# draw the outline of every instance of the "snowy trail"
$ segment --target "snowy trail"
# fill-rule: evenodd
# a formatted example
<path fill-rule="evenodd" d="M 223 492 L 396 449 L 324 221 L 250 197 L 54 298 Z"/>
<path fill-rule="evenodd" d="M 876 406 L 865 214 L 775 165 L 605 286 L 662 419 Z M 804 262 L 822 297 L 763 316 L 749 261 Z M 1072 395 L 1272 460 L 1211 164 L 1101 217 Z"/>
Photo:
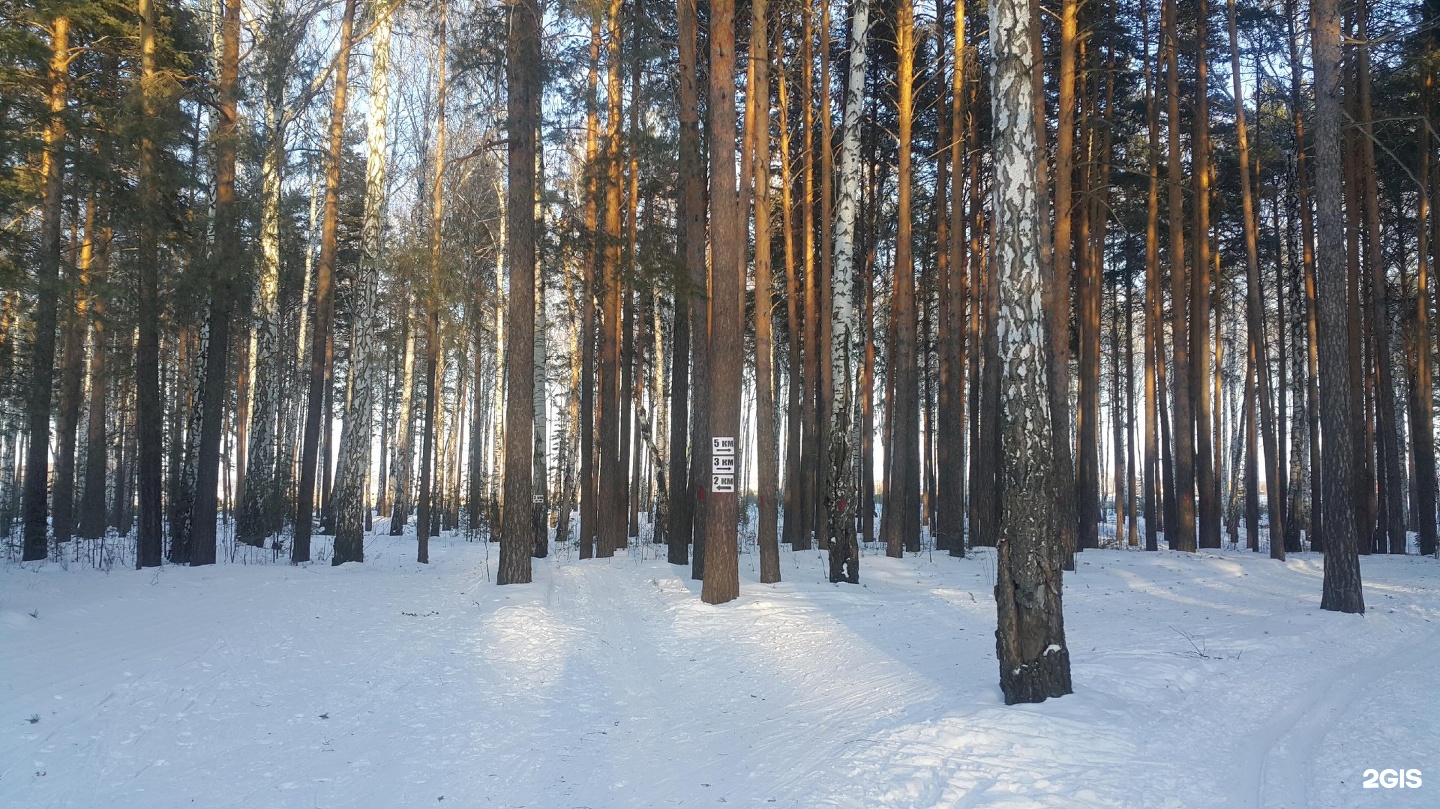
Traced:
<path fill-rule="evenodd" d="M 885 558 L 866 554 L 860 587 L 829 585 L 818 552 L 781 553 L 785 583 L 760 586 L 751 554 L 742 555 L 742 597 L 727 606 L 704 605 L 688 572 L 655 559 L 652 547 L 634 546 L 613 559 L 578 562 L 567 548 L 536 564 L 534 586 L 493 586 L 494 547 L 450 537 L 432 542 L 432 565 L 415 565 L 408 540 L 372 536 L 364 566 L 239 565 L 106 574 L 47 566 L 0 569 L 0 807 L 154 809 L 173 807 L 511 807 L 613 809 L 636 807 L 1258 807 L 1440 806 L 1440 565 L 1430 558 L 1364 558 L 1370 614 L 1361 619 L 1318 611 L 1320 559 L 1304 554 L 1282 564 L 1245 553 L 1085 552 L 1066 581 L 1066 612 L 1077 693 L 1036 706 L 1003 707 L 995 682 L 993 556 Z M 1360 774 L 1369 767 L 1423 769 L 1427 786 L 1405 792 L 1360 789 Z"/>

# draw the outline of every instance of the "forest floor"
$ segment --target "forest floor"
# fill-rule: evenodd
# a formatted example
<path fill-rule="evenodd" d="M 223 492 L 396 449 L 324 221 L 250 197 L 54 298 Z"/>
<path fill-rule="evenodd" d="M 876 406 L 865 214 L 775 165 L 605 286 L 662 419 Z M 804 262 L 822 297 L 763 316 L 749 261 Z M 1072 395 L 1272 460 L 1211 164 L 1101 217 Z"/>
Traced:
<path fill-rule="evenodd" d="M 162 809 L 170 807 L 532 807 L 539 809 L 662 807 L 1440 807 L 1440 563 L 1428 557 L 1364 557 L 1365 617 L 1321 612 L 1321 557 L 1301 553 L 1282 563 L 1245 551 L 1086 551 L 1065 580 L 1065 612 L 1076 693 L 1038 705 L 1007 707 L 1001 703 L 994 643 L 994 553 L 980 549 L 964 560 L 927 552 L 895 561 L 867 548 L 859 586 L 828 584 L 820 553 L 782 551 L 783 584 L 759 585 L 754 551 L 741 554 L 742 597 L 726 606 L 704 605 L 687 569 L 666 564 L 661 547 L 637 542 L 611 560 L 578 561 L 567 546 L 536 564 L 534 585 L 496 587 L 496 546 L 452 536 L 431 541 L 431 565 L 414 564 L 413 538 L 369 537 L 365 564 L 289 566 L 261 550 L 213 567 L 102 571 L 57 563 L 0 566 L 0 807 Z M 1364 769 L 1421 769 L 1419 789 L 1362 788 Z"/>

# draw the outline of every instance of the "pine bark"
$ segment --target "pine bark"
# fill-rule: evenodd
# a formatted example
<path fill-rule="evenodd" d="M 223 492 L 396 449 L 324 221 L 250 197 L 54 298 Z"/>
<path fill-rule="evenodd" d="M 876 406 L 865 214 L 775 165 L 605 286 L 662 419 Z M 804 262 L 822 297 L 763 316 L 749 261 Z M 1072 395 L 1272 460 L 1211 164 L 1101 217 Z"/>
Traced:
<path fill-rule="evenodd" d="M 679 165 L 680 199 L 679 203 L 681 268 L 677 272 L 672 358 L 670 463 L 671 495 L 667 560 L 675 565 L 689 564 L 689 546 L 694 524 L 693 505 L 697 481 L 687 474 L 687 443 L 692 456 L 700 453 L 698 428 L 693 430 L 686 424 L 689 418 L 699 419 L 702 383 L 695 385 L 692 413 L 692 356 L 696 361 L 693 376 L 698 381 L 701 370 L 700 357 L 708 340 L 708 297 L 706 288 L 704 172 L 699 133 L 697 79 L 696 0 L 677 0 L 677 18 L 679 30 Z"/>
<path fill-rule="evenodd" d="M 163 548 L 162 473 L 163 441 L 161 431 L 164 414 L 160 388 L 159 265 L 158 229 L 161 217 L 159 180 L 157 173 L 158 147 L 154 132 L 143 129 L 139 142 L 137 166 L 137 196 L 142 218 L 137 236 L 138 294 L 137 310 L 138 328 L 135 359 L 137 455 L 135 459 L 138 506 L 136 569 L 161 565 Z M 141 67 L 139 90 L 145 122 L 154 121 L 160 110 L 154 82 L 157 73 L 155 32 L 156 16 L 155 0 L 138 0 L 139 36 Z"/>
<path fill-rule="evenodd" d="M 219 119 L 215 133 L 216 150 L 215 241 L 212 256 L 213 277 L 208 315 L 208 340 L 204 363 L 202 405 L 198 441 L 190 555 L 191 565 L 213 564 L 216 559 L 216 543 L 220 456 L 228 398 L 230 339 L 240 248 L 240 222 L 235 190 L 238 131 L 240 0 L 224 0 L 220 76 L 217 93 Z"/>
<path fill-rule="evenodd" d="M 540 12 L 537 0 L 514 0 L 510 6 L 507 47 L 507 139 L 508 143 L 507 264 L 510 276 L 506 370 L 506 406 L 504 492 L 498 584 L 529 583 L 532 577 L 531 560 L 536 543 L 532 496 L 534 470 L 532 464 L 535 398 L 536 304 L 536 139 L 540 106 Z"/>
<path fill-rule="evenodd" d="M 1280 485 L 1281 474 L 1275 425 L 1276 418 L 1268 370 L 1264 366 L 1264 358 L 1268 357 L 1258 246 L 1258 225 L 1251 173 L 1251 159 L 1240 68 L 1235 0 L 1228 0 L 1232 82 L 1235 105 L 1235 119 L 1238 149 L 1247 281 L 1246 310 L 1249 359 L 1257 383 L 1258 413 L 1253 399 L 1246 400 L 1251 432 L 1258 420 L 1263 440 L 1270 526 L 1269 537 L 1271 558 L 1284 560 L 1284 513 Z M 1247 465 L 1247 500 L 1254 495 L 1249 489 L 1256 484 L 1250 478 L 1252 471 Z M 1247 532 L 1254 532 L 1257 528 L 1251 525 L 1247 512 Z"/>
<path fill-rule="evenodd" d="M 915 273 L 912 237 L 912 159 L 914 42 L 914 9 L 911 0 L 900 0 L 896 12 L 898 151 L 897 180 L 897 230 L 894 257 L 892 304 L 894 339 L 892 343 L 892 384 L 890 440 L 886 447 L 886 460 L 890 467 L 886 486 L 881 539 L 885 542 L 887 556 L 900 558 L 905 550 L 919 551 L 920 511 L 920 477 L 917 396 L 917 327 Z"/>
<path fill-rule="evenodd" d="M 1320 408 L 1325 451 L 1323 456 L 1324 493 L 1325 559 L 1321 609 L 1353 613 L 1365 612 L 1357 550 L 1365 539 L 1357 522 L 1354 506 L 1359 493 L 1355 484 L 1354 433 L 1356 394 L 1350 375 L 1347 305 L 1348 290 L 1343 213 L 1342 167 L 1340 158 L 1341 100 L 1340 63 L 1341 48 L 1340 21 L 1336 0 L 1312 0 L 1315 99 L 1317 294 L 1319 341 Z"/>
<path fill-rule="evenodd" d="M 56 343 L 56 332 L 62 246 L 62 210 L 69 79 L 69 17 L 61 13 L 51 24 L 50 56 L 41 171 L 43 187 L 39 253 L 36 271 L 36 299 L 33 319 L 35 331 L 26 413 L 28 441 L 26 452 L 22 506 L 23 536 L 22 561 L 44 560 L 48 554 L 48 504 L 50 429 Z"/>
<path fill-rule="evenodd" d="M 709 108 L 710 112 L 711 218 L 711 248 L 712 266 L 709 383 L 709 438 L 729 437 L 739 450 L 743 349 L 744 274 L 741 265 L 743 224 L 740 217 L 735 171 L 736 112 L 733 93 L 735 66 L 735 25 L 733 0 L 711 0 Z M 706 603 L 719 604 L 738 598 L 738 493 L 710 491 L 705 508 L 704 570 L 701 597 Z"/>
<path fill-rule="evenodd" d="M 755 312 L 755 352 L 758 512 L 757 541 L 760 558 L 760 582 L 777 583 L 781 579 L 778 532 L 778 486 L 777 429 L 774 372 L 773 297 L 770 191 L 770 135 L 769 20 L 766 0 L 753 0 L 752 10 L 750 59 L 755 66 L 753 119 L 747 122 L 754 140 Z"/>

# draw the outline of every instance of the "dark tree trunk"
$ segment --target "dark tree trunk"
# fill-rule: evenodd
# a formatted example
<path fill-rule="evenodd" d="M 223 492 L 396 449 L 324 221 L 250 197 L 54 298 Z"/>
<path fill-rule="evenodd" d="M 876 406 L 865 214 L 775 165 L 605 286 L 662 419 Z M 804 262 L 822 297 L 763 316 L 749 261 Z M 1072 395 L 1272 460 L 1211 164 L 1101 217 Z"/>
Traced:
<path fill-rule="evenodd" d="M 536 185 L 536 149 L 540 107 L 540 12 L 537 0 L 518 0 L 510 6 L 507 47 L 507 140 L 508 144 L 507 257 L 510 280 L 507 321 L 505 467 L 498 584 L 528 583 L 532 579 L 531 560 L 536 541 L 532 515 L 535 346 L 536 239 L 535 205 Z M 542 519 L 539 531 L 546 530 Z"/>
<path fill-rule="evenodd" d="M 48 78 L 47 118 L 44 130 L 41 174 L 43 185 L 39 257 L 36 273 L 35 334 L 26 412 L 28 436 L 22 502 L 23 538 L 22 561 L 46 559 L 48 552 L 47 494 L 49 479 L 50 422 L 56 346 L 55 336 L 59 295 L 62 229 L 61 225 L 69 58 L 69 17 L 61 15 L 54 19 L 51 29 L 51 55 Z M 142 51 L 145 33 L 142 29 Z"/>
<path fill-rule="evenodd" d="M 1364 613 L 1358 553 L 1363 538 L 1353 509 L 1358 493 L 1354 479 L 1354 418 L 1356 394 L 1350 380 L 1347 317 L 1347 284 L 1343 215 L 1342 166 L 1339 152 L 1341 120 L 1340 52 L 1341 44 L 1339 12 L 1335 0 L 1312 0 L 1316 110 L 1317 301 L 1318 307 L 1321 412 L 1324 442 L 1324 489 L 1325 561 L 1321 609 L 1353 613 Z"/>

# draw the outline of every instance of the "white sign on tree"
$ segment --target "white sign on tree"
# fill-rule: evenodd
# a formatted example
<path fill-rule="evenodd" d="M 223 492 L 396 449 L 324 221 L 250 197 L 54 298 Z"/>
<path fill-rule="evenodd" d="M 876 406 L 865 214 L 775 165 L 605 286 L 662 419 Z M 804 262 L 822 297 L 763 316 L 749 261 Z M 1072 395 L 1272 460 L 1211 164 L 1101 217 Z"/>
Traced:
<path fill-rule="evenodd" d="M 735 442 L 734 437 L 712 437 L 712 482 L 711 491 L 717 493 L 735 493 Z"/>

